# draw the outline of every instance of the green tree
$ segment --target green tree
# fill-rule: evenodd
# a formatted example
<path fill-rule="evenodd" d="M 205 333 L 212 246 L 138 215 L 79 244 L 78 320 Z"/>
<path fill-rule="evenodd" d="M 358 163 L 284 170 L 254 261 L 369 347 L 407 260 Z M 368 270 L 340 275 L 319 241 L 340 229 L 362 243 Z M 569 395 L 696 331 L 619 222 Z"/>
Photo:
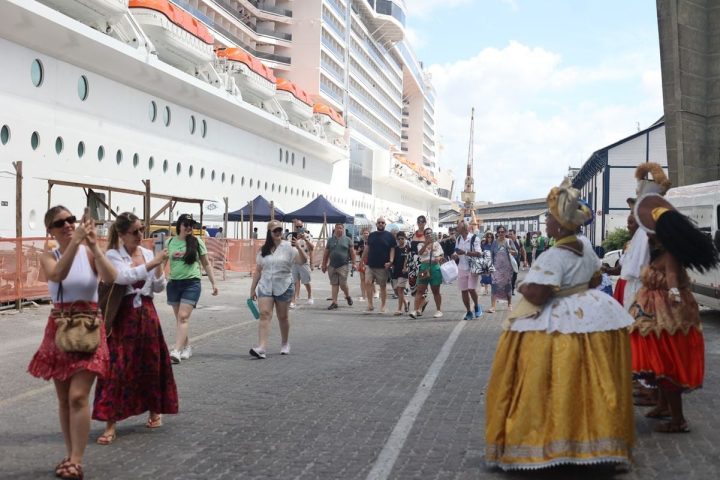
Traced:
<path fill-rule="evenodd" d="M 625 245 L 631 238 L 630 234 L 628 230 L 624 228 L 617 228 L 607 236 L 607 238 L 602 242 L 602 246 L 606 252 L 614 250 L 623 249 Z"/>

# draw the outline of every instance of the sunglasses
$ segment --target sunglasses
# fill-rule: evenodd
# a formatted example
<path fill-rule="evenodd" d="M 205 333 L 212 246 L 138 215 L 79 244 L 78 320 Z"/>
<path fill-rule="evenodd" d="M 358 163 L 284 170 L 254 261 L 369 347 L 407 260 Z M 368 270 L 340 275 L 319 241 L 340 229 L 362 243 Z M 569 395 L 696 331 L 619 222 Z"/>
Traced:
<path fill-rule="evenodd" d="M 129 231 L 127 233 L 131 235 L 139 235 L 137 234 L 143 235 L 145 231 L 145 227 L 141 227 L 135 230 Z"/>
<path fill-rule="evenodd" d="M 280 233 L 282 233 L 282 228 L 275 228 L 277 229 L 273 229 L 271 232 L 275 234 Z"/>
<path fill-rule="evenodd" d="M 76 217 L 74 216 L 70 216 L 63 219 L 59 219 L 51 223 L 50 226 L 52 228 L 62 228 L 67 223 L 71 225 L 74 225 L 77 221 Z"/>
<path fill-rule="evenodd" d="M 386 224 L 386 222 L 377 222 L 377 224 Z"/>

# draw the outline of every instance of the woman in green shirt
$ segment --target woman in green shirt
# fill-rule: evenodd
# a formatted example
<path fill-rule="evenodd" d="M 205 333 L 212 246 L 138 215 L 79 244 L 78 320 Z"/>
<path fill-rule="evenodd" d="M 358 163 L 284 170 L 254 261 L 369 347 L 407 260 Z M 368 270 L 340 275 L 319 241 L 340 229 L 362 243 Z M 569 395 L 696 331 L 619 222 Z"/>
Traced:
<path fill-rule="evenodd" d="M 200 297 L 201 289 L 201 263 L 207 274 L 213 288 L 212 296 L 216 296 L 218 291 L 212 269 L 207 258 L 207 250 L 203 241 L 193 235 L 193 229 L 194 221 L 191 216 L 184 214 L 178 218 L 175 226 L 177 235 L 168 240 L 167 245 L 170 267 L 170 280 L 167 286 L 167 303 L 172 306 L 176 319 L 176 339 L 174 347 L 170 353 L 171 363 L 178 364 L 183 360 L 189 359 L 192 355 L 192 348 L 189 342 L 188 333 L 190 316 Z"/>

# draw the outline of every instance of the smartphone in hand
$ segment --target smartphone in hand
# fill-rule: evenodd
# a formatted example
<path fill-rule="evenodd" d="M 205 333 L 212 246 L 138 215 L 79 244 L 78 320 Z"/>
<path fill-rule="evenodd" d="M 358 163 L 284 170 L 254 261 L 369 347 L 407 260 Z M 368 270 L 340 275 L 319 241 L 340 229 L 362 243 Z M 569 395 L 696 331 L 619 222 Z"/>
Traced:
<path fill-rule="evenodd" d="M 163 232 L 159 232 L 161 233 L 157 233 L 153 236 L 155 237 L 154 242 L 154 251 L 155 255 L 156 255 L 161 252 L 164 248 L 165 242 L 165 233 Z"/>

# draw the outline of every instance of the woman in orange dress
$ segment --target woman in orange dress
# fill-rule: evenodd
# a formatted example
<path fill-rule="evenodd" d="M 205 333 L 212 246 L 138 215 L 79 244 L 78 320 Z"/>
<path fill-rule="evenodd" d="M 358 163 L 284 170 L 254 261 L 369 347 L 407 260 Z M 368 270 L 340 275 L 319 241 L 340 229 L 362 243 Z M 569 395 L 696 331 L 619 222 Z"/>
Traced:
<path fill-rule="evenodd" d="M 635 320 L 631 328 L 632 370 L 635 375 L 658 386 L 660 393 L 658 405 L 645 415 L 650 418 L 670 417 L 670 421 L 657 426 L 656 431 L 664 433 L 680 433 L 689 432 L 688 424 L 683 412 L 681 394 L 702 387 L 704 371 L 704 344 L 698 306 L 689 288 L 690 282 L 686 269 L 693 268 L 701 272 L 714 267 L 719 263 L 718 254 L 710 239 L 697 229 L 688 218 L 680 213 L 666 200 L 658 194 L 648 194 L 638 198 L 635 208 L 635 216 L 640 227 L 647 231 L 651 249 L 651 262 L 643 270 L 641 276 L 643 285 L 630 308 L 630 313 Z"/>

